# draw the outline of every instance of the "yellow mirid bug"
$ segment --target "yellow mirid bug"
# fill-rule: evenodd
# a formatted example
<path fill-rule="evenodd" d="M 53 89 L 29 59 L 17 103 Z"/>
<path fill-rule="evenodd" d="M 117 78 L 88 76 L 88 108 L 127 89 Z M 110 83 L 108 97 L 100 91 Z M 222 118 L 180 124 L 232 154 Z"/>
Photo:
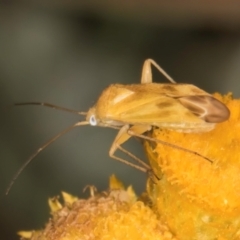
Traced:
<path fill-rule="evenodd" d="M 128 164 L 144 172 L 148 171 L 150 167 L 128 151 L 124 149 L 121 145 L 133 136 L 162 143 L 168 145 L 196 154 L 211 162 L 211 160 L 193 151 L 168 143 L 142 135 L 154 127 L 165 128 L 177 131 L 188 132 L 188 133 L 209 131 L 213 129 L 216 123 L 222 122 L 228 119 L 230 115 L 230 111 L 225 105 L 208 93 L 191 84 L 177 84 L 153 59 L 148 59 L 144 62 L 140 84 L 131 84 L 127 85 L 113 84 L 108 87 L 103 91 L 95 105 L 86 112 L 80 112 L 53 105 L 48 103 L 43 103 L 35 102 L 14 104 L 17 105 L 40 105 L 75 113 L 82 115 L 86 115 L 86 120 L 78 122 L 63 131 L 48 141 L 32 155 L 16 173 L 7 189 L 6 193 L 7 195 L 16 179 L 29 162 L 40 152 L 65 133 L 78 126 L 86 125 L 108 127 L 120 130 L 119 131 L 111 146 L 109 153 L 110 157 L 114 159 Z M 155 66 L 171 83 L 153 83 L 151 65 Z M 141 166 L 136 165 L 114 155 L 117 149 L 122 151 L 143 165 Z"/>

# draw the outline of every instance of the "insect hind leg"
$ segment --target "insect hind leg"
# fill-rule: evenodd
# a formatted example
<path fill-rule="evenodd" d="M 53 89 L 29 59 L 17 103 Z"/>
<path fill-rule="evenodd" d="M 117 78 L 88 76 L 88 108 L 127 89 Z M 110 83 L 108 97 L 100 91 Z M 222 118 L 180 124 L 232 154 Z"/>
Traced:
<path fill-rule="evenodd" d="M 141 80 L 141 84 L 150 83 L 152 83 L 152 70 L 151 65 L 152 65 L 167 79 L 172 83 L 176 83 L 177 82 L 173 80 L 173 78 L 168 75 L 153 59 L 148 59 L 146 60 L 145 60 L 143 65 L 142 72 Z"/>

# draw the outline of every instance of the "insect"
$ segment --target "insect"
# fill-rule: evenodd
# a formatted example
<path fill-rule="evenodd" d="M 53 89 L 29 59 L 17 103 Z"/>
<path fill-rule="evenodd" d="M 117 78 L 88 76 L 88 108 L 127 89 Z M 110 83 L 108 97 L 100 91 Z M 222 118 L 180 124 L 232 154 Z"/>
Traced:
<path fill-rule="evenodd" d="M 211 160 L 194 151 L 182 148 L 173 144 L 160 141 L 144 135 L 145 132 L 149 131 L 154 127 L 165 128 L 177 131 L 188 132 L 188 133 L 209 131 L 213 129 L 216 123 L 222 122 L 228 119 L 230 115 L 229 109 L 225 105 L 208 93 L 191 84 L 177 84 L 153 59 L 146 59 L 142 68 L 141 83 L 125 85 L 117 84 L 112 84 L 103 91 L 95 105 L 90 108 L 88 112 L 80 112 L 53 105 L 48 103 L 43 103 L 35 102 L 14 104 L 17 105 L 40 105 L 70 112 L 86 116 L 86 120 L 78 122 L 63 131 L 48 141 L 31 156 L 16 173 L 7 189 L 6 193 L 7 195 L 16 179 L 31 160 L 49 145 L 67 132 L 76 127 L 86 125 L 108 127 L 120 130 L 119 131 L 110 148 L 109 153 L 110 157 L 114 159 L 134 167 L 144 172 L 150 170 L 149 166 L 134 155 L 128 151 L 124 149 L 121 145 L 133 136 L 168 145 L 196 154 L 211 162 Z M 168 79 L 171 83 L 152 83 L 152 67 L 153 66 Z M 143 166 L 136 165 L 125 160 L 115 155 L 116 150 L 120 150 L 131 157 Z"/>

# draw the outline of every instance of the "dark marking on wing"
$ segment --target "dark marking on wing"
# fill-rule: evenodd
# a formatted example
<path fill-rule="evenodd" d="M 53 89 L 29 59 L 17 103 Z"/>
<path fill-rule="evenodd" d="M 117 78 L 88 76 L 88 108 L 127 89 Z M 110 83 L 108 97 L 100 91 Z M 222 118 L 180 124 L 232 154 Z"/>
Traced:
<path fill-rule="evenodd" d="M 164 84 L 162 87 L 163 90 L 173 93 L 178 93 L 179 92 L 176 88 L 176 86 L 175 88 L 176 84 L 171 84 L 173 85 L 168 84 Z"/>
<path fill-rule="evenodd" d="M 202 96 L 188 96 L 176 98 L 181 102 L 181 104 L 194 114 L 205 121 L 211 123 L 217 123 L 225 121 L 229 118 L 230 114 L 229 110 L 223 103 L 211 96 L 204 95 Z"/>
<path fill-rule="evenodd" d="M 158 107 L 162 109 L 162 108 L 166 108 L 167 106 L 167 108 L 173 106 L 174 104 L 175 103 L 168 101 L 170 102 L 167 101 L 166 101 L 156 104 L 157 106 Z"/>

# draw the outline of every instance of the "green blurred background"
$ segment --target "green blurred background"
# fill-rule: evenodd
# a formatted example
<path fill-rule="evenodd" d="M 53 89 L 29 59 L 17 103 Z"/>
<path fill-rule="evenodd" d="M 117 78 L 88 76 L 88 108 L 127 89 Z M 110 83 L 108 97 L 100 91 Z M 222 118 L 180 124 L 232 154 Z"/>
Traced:
<path fill-rule="evenodd" d="M 0 1 L 0 105 L 1 109 L 0 128 L 0 191 L 3 195 L 13 175 L 28 157 L 48 139 L 82 118 L 71 114 L 37 106 L 31 106 L 8 108 L 13 103 L 29 101 L 43 101 L 85 112 L 94 104 L 102 90 L 112 83 L 139 83 L 142 65 L 146 58 L 153 58 L 178 82 L 192 83 L 209 92 L 218 91 L 224 93 L 232 91 L 237 98 L 240 93 L 240 38 L 239 34 L 240 16 L 240 4 L 236 1 L 205 1 L 194 3 L 190 1 L 128 1 L 42 1 Z M 29 230 L 42 228 L 49 217 L 47 201 L 49 197 L 59 195 L 62 190 L 83 197 L 82 189 L 89 184 L 95 185 L 100 191 L 107 189 L 109 176 L 114 173 L 127 185 L 132 184 L 137 193 L 144 191 L 146 175 L 120 163 L 111 160 L 108 156 L 109 148 L 116 134 L 112 129 L 93 127 L 80 127 L 69 133 L 50 146 L 35 158 L 19 177 L 8 196 L 3 198 L 0 203 L 0 239 L 12 240 L 19 239 L 15 233 L 19 230 Z M 126 147 L 144 160 L 144 152 L 140 143 L 132 139 Z M 162 76 L 154 70 L 154 81 L 163 81 Z"/>

